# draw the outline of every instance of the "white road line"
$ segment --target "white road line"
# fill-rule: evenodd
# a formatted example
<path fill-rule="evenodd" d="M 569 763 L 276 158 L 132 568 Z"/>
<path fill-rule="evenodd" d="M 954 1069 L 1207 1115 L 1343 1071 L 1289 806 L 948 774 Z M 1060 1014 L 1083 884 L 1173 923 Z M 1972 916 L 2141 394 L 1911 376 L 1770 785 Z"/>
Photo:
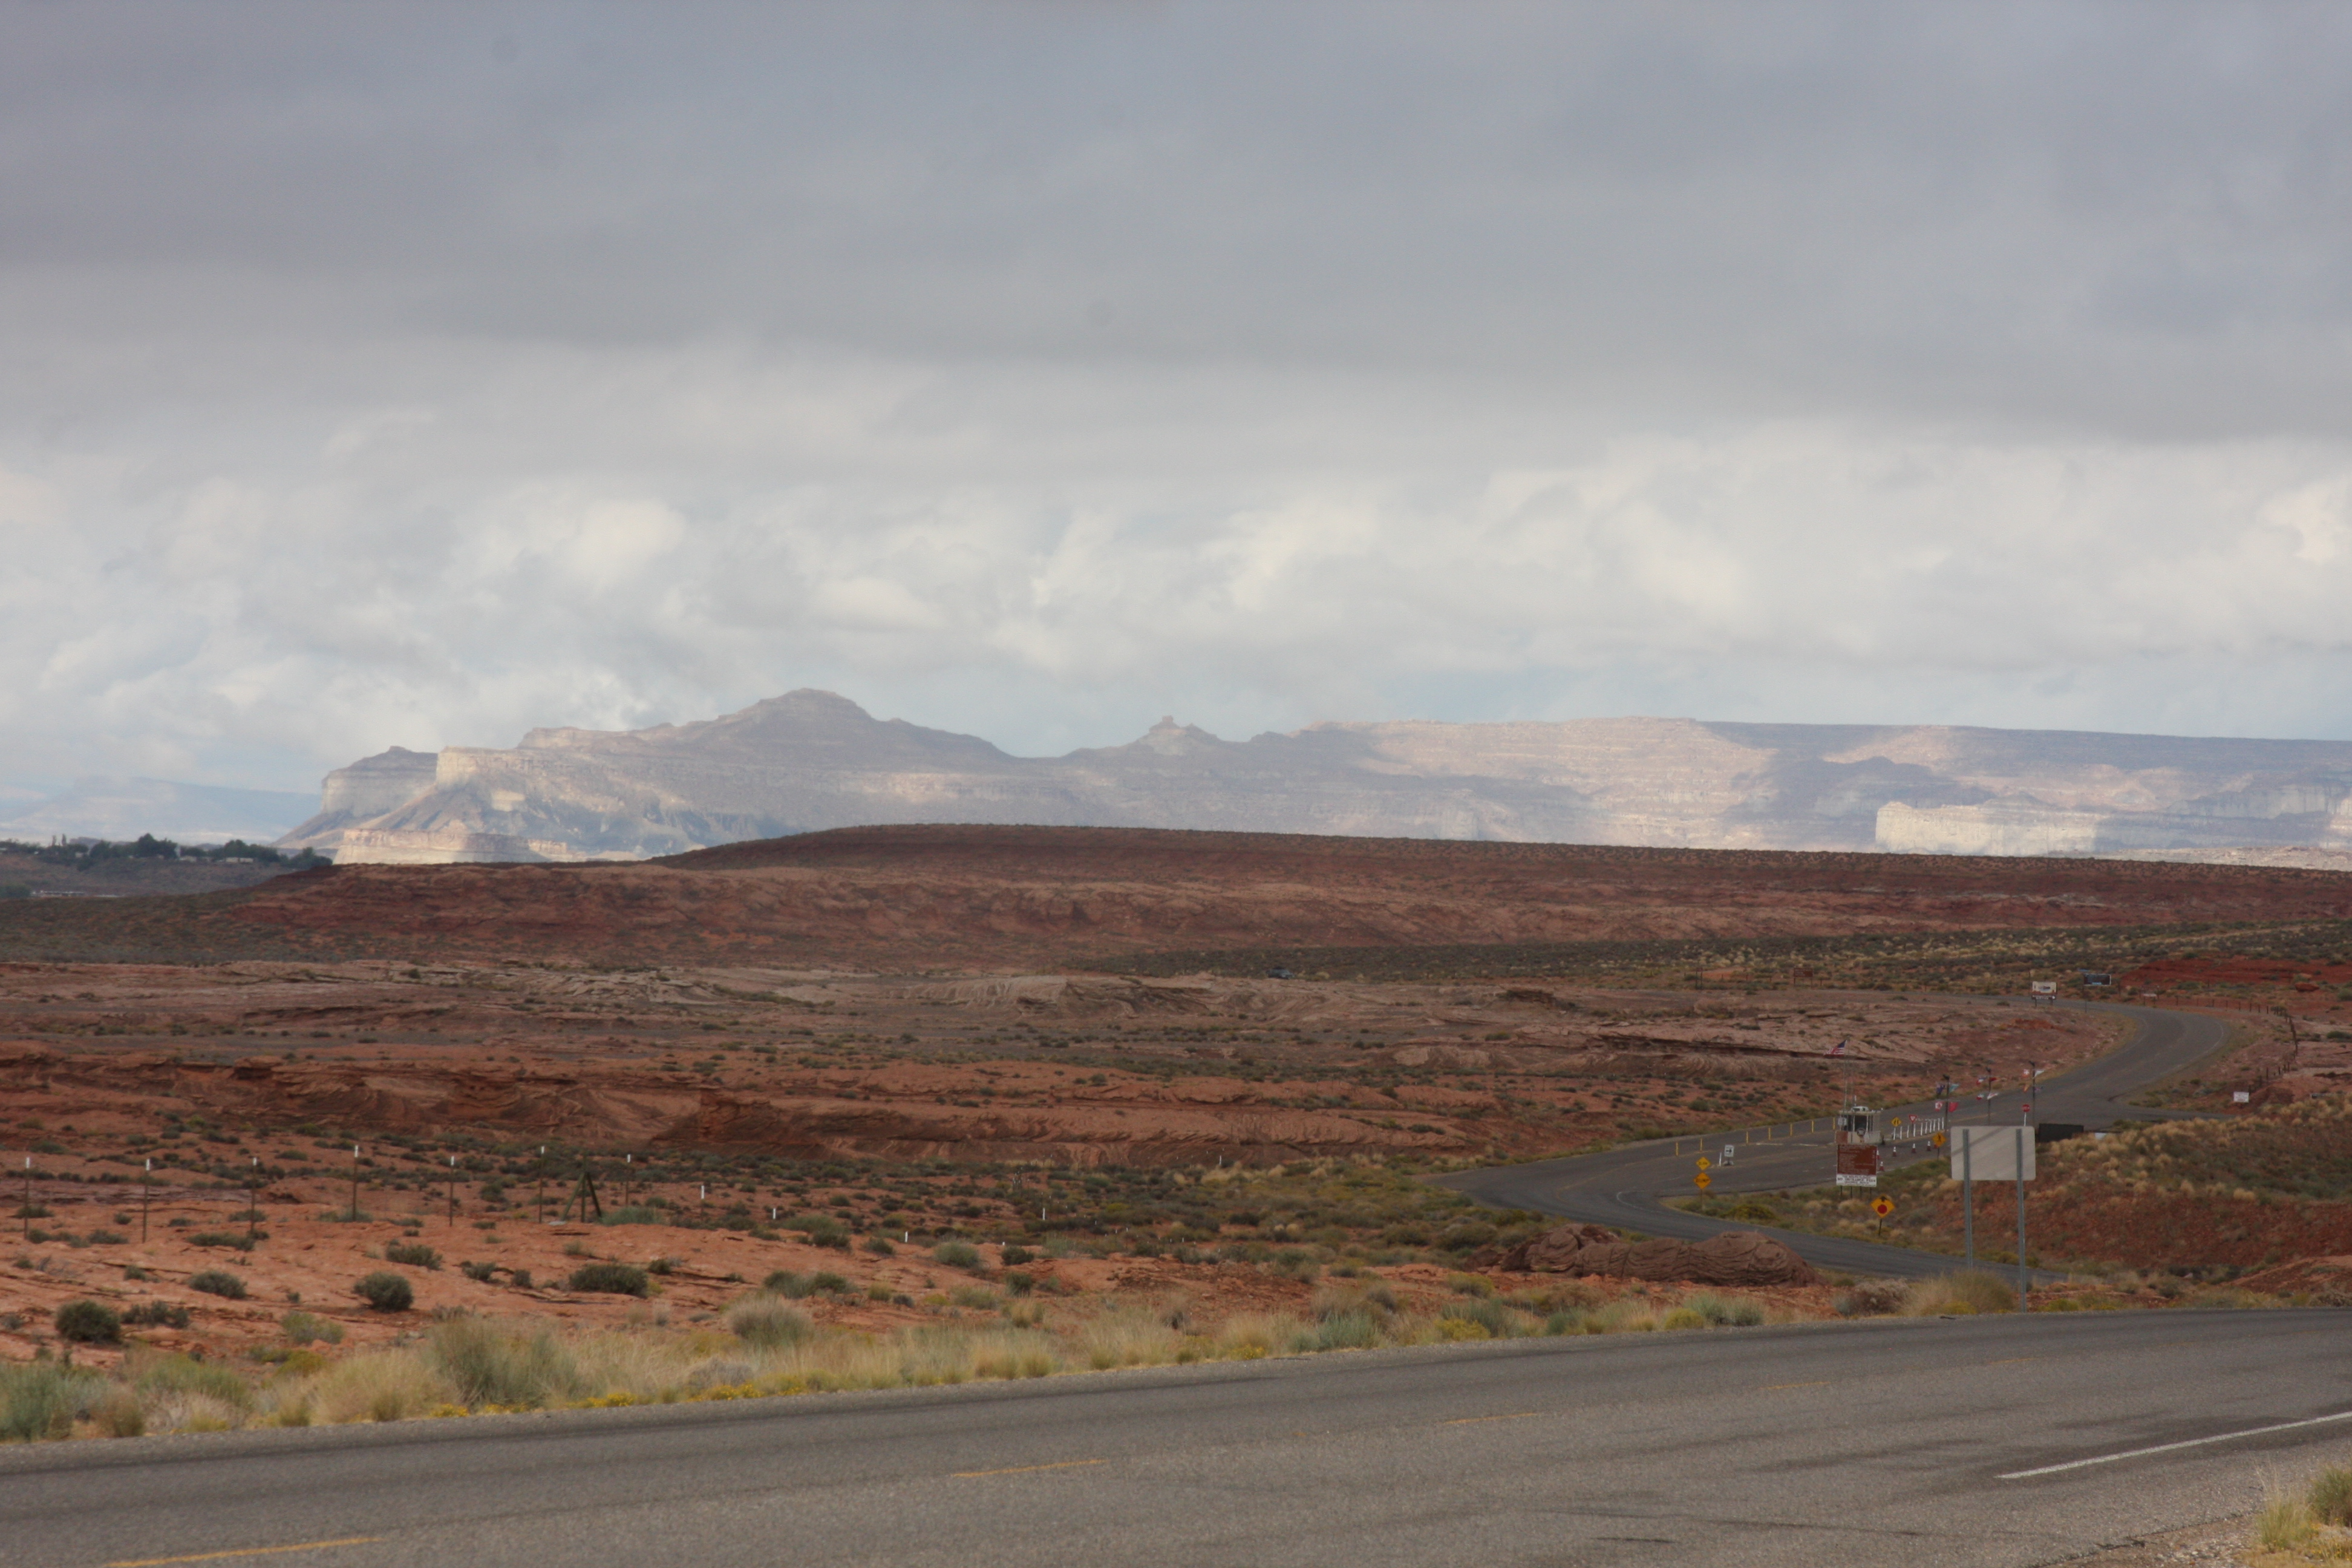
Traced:
<path fill-rule="evenodd" d="M 1996 1479 L 2007 1480 L 2031 1478 L 2190 1447 L 2352 1419 L 2352 1410 L 2331 1415 L 2273 1425 L 2241 1431 L 2176 1442 L 1999 1475 Z"/>

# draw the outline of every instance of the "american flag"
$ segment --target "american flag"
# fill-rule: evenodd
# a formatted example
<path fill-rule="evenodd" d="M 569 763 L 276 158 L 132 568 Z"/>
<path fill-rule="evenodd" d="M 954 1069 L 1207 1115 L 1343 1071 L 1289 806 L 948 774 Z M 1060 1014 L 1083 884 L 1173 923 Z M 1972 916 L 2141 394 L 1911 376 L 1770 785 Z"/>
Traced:
<path fill-rule="evenodd" d="M 1832 1057 L 1843 1056 L 1846 1049 L 1847 1040 L 1843 1038 L 1827 1053 Z"/>

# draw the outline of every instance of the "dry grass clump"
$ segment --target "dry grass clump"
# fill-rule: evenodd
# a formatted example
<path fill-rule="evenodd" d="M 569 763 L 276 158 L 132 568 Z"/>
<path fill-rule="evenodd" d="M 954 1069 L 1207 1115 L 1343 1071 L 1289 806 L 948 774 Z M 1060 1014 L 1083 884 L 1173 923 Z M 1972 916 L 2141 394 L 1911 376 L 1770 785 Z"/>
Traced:
<path fill-rule="evenodd" d="M 2320 1472 L 2299 1493 L 2273 1486 L 2255 1519 L 2254 1543 L 2260 1550 L 2250 1559 L 2259 1568 L 2286 1568 L 2290 1564 L 2352 1563 L 2352 1468 L 2332 1467 Z"/>
<path fill-rule="evenodd" d="M 1912 1283 L 1897 1310 L 1908 1316 L 1969 1315 L 2011 1312 L 2017 1309 L 2017 1292 L 2013 1281 L 1988 1269 L 1957 1271 Z"/>
<path fill-rule="evenodd" d="M 564 1338 L 544 1322 L 452 1316 L 396 1344 L 330 1360 L 320 1321 L 289 1312 L 273 1372 L 255 1380 L 232 1365 L 135 1349 L 110 1377 L 50 1363 L 0 1369 L 0 1438 L 201 1431 L 258 1425 L 299 1426 L 560 1407 L 594 1407 L 1035 1378 L 1060 1373 L 1549 1335 L 1701 1330 L 1786 1320 L 1793 1314 L 1738 1296 L 1643 1292 L 1608 1302 L 1596 1289 L 1574 1281 L 1501 1294 L 1464 1290 L 1439 1305 L 1415 1306 L 1376 1275 L 1328 1277 L 1302 1312 L 1243 1312 L 1203 1324 L 1197 1303 L 1178 1295 L 1153 1301 L 1002 1300 L 986 1318 L 949 1311 L 940 1321 L 881 1331 L 820 1326 L 801 1304 L 769 1288 L 735 1300 L 722 1321 L 676 1327 L 648 1309 L 620 1328 Z"/>

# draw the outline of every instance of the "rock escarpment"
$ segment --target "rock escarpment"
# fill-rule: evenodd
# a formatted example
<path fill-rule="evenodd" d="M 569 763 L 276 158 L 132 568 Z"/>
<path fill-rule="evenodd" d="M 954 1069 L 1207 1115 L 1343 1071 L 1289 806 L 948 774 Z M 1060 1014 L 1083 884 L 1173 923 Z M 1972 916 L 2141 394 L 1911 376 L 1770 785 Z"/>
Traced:
<path fill-rule="evenodd" d="M 333 851 L 340 861 L 433 862 L 635 858 L 840 826 L 919 822 L 1125 826 L 1664 847 L 2028 854 L 2165 853 L 2235 846 L 2352 846 L 2352 744 L 1915 727 L 1759 725 L 1637 718 L 1491 724 L 1326 723 L 1234 742 L 1165 720 L 1136 742 L 1050 758 L 1017 758 L 979 738 L 874 718 L 840 696 L 803 689 L 711 721 L 631 731 L 534 730 L 515 749 L 450 748 L 432 756 L 395 749 L 329 775 L 319 814 L 282 840 Z"/>

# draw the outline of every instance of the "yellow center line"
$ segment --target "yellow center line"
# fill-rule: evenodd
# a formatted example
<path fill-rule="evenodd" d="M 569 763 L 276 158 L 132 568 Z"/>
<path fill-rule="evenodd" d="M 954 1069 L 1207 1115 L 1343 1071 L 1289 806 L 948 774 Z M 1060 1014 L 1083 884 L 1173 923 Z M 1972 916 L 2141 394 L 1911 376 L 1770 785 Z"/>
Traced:
<path fill-rule="evenodd" d="M 1517 1413 L 1451 1419 L 1439 1423 L 1446 1426 L 1475 1424 L 1486 1422 L 1533 1418 L 1541 1413 L 1535 1412 Z"/>
<path fill-rule="evenodd" d="M 970 1479 L 1053 1470 L 1101 1465 L 1108 1461 L 1101 1459 L 1087 1459 L 1000 1468 L 952 1473 L 952 1479 Z"/>
<path fill-rule="evenodd" d="M 118 1561 L 106 1564 L 104 1568 L 160 1568 L 164 1565 L 317 1550 L 376 1542 L 384 1538 L 361 1536 L 281 1545 L 216 1551 L 183 1555 Z"/>
<path fill-rule="evenodd" d="M 1792 1383 L 1770 1385 L 1763 1385 L 1758 1390 L 1765 1392 L 1822 1386 L 1828 1386 L 1832 1380 L 1817 1380 L 1819 1381 Z"/>

